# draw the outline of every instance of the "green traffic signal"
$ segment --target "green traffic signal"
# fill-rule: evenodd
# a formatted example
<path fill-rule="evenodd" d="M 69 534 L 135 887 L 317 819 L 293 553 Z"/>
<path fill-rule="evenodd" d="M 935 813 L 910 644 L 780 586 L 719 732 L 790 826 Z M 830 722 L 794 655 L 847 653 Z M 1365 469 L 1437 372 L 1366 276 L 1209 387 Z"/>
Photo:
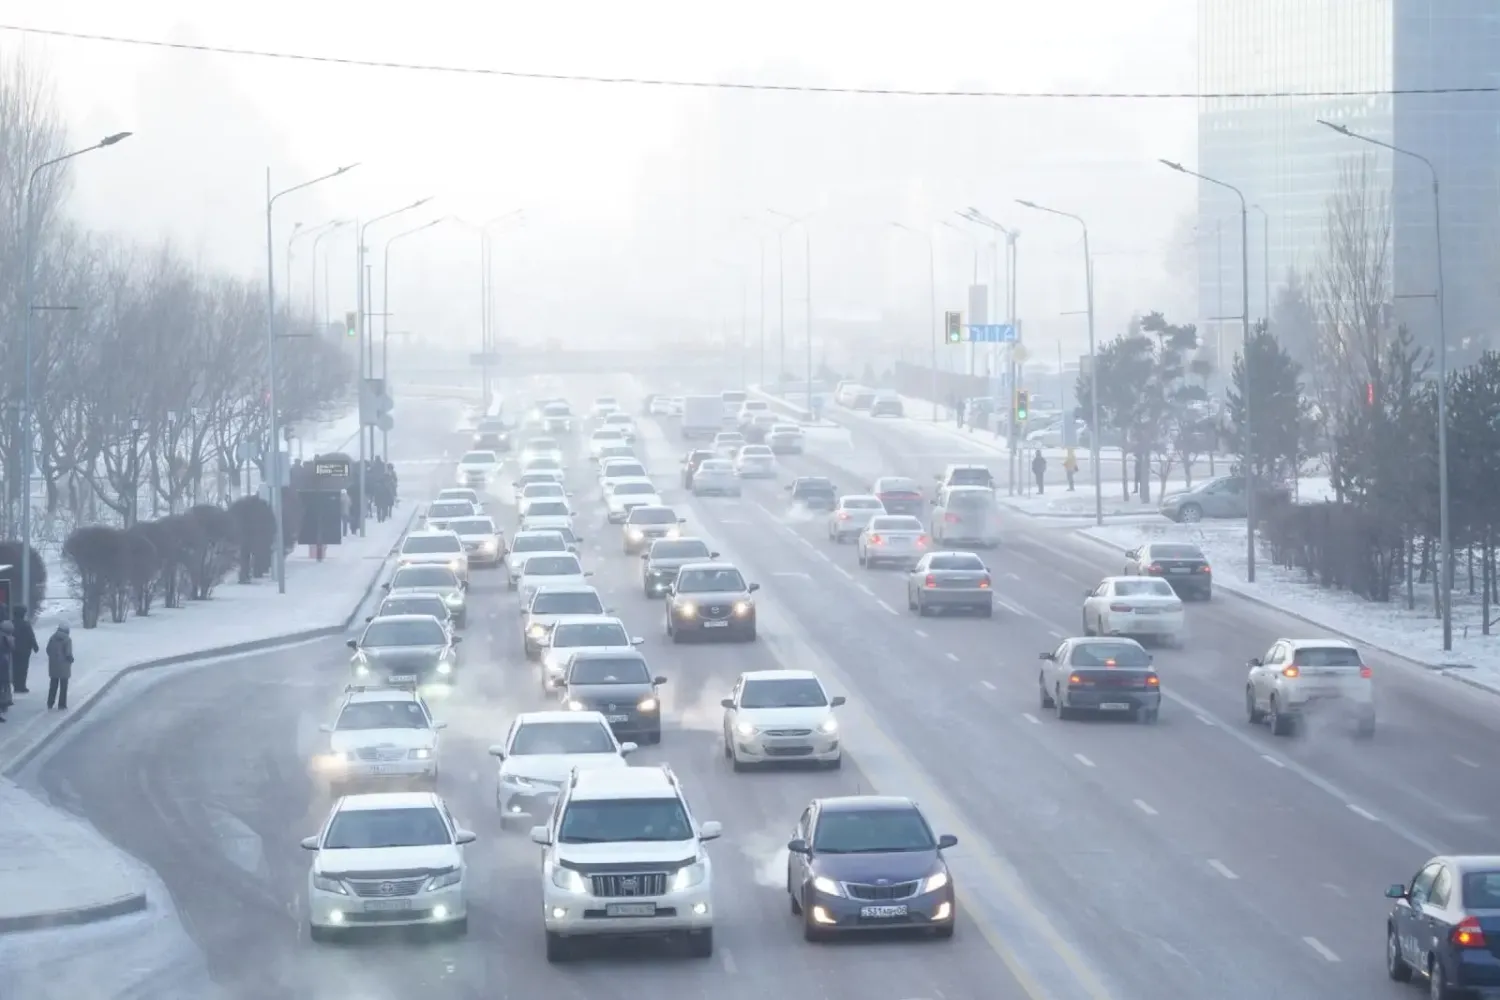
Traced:
<path fill-rule="evenodd" d="M 949 312 L 945 314 L 946 326 L 946 341 L 949 345 L 962 343 L 962 333 L 961 314 L 957 312 Z"/>
<path fill-rule="evenodd" d="M 1024 422 L 1028 420 L 1029 406 L 1029 391 L 1025 390 L 1019 390 L 1016 396 L 1016 405 L 1015 410 L 1016 420 L 1020 422 Z"/>
<path fill-rule="evenodd" d="M 346 336 L 351 338 L 358 336 L 358 316 L 356 312 L 348 312 L 345 314 L 346 326 Z"/>

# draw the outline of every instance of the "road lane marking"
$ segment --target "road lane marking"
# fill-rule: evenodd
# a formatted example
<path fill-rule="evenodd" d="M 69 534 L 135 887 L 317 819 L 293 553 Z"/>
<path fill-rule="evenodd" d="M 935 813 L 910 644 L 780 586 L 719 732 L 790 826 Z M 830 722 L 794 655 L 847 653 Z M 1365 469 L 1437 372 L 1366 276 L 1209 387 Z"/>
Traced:
<path fill-rule="evenodd" d="M 997 690 L 996 686 L 992 683 L 987 680 L 981 680 L 980 684 L 988 690 L 993 691 Z"/>
<path fill-rule="evenodd" d="M 884 610 L 892 615 L 898 615 L 899 613 L 890 605 L 883 600 L 877 599 L 876 603 Z"/>
<path fill-rule="evenodd" d="M 1081 753 L 1075 753 L 1073 756 L 1078 762 L 1084 766 L 1091 768 L 1095 767 L 1094 762 L 1086 756 Z"/>
<path fill-rule="evenodd" d="M 1214 721 L 1202 715 L 1195 716 L 1202 723 L 1211 727 L 1215 725 Z"/>
<path fill-rule="evenodd" d="M 953 662 L 959 662 L 959 658 L 955 653 L 949 652 L 945 654 L 948 659 Z"/>
<path fill-rule="evenodd" d="M 792 578 L 811 579 L 810 574 L 798 571 L 779 571 L 772 574 L 773 577 L 782 578 Z"/>
<path fill-rule="evenodd" d="M 832 563 L 831 557 L 827 553 L 817 549 L 817 555 L 826 562 Z"/>
<path fill-rule="evenodd" d="M 1370 821 L 1377 822 L 1379 821 L 1376 815 L 1358 805 L 1351 803 L 1346 803 L 1348 809 L 1352 812 L 1361 817 Z"/>
<path fill-rule="evenodd" d="M 1308 936 L 1304 936 L 1302 940 L 1314 951 L 1321 957 L 1332 964 L 1340 961 L 1339 956 L 1315 937 Z"/>
<path fill-rule="evenodd" d="M 1153 816 L 1158 815 L 1158 811 L 1152 807 L 1147 803 L 1140 799 L 1134 799 L 1133 803 L 1140 811 L 1149 816 Z"/>
<path fill-rule="evenodd" d="M 1019 575 L 1013 572 L 1007 572 L 1003 574 L 1007 579 L 1019 581 L 1022 578 Z"/>
<path fill-rule="evenodd" d="M 1455 754 L 1454 759 L 1459 763 L 1469 767 L 1477 769 L 1481 766 L 1478 763 L 1460 755 Z"/>
<path fill-rule="evenodd" d="M 862 583 L 858 585 L 859 589 L 867 595 L 874 597 L 874 591 L 867 585 Z"/>
<path fill-rule="evenodd" d="M 1067 636 L 1062 632 L 1055 630 L 1049 630 L 1048 634 L 1053 638 L 1060 640 L 1067 638 Z"/>
<path fill-rule="evenodd" d="M 1029 723 L 1039 725 L 1041 724 L 1041 720 L 1035 716 L 1028 712 L 1029 713 L 1023 713 L 1023 716 Z"/>
<path fill-rule="evenodd" d="M 1208 859 L 1207 865 L 1227 880 L 1238 880 L 1239 876 L 1230 869 L 1223 863 L 1216 859 Z"/>
<path fill-rule="evenodd" d="M 929 634 L 921 629 L 915 629 L 914 632 L 918 637 L 925 639 L 929 638 Z"/>
<path fill-rule="evenodd" d="M 1278 759 L 1268 754 L 1260 754 L 1261 758 L 1265 761 L 1279 768 L 1285 768 L 1286 765 Z"/>
<path fill-rule="evenodd" d="M 1027 617 L 1027 611 L 996 595 L 992 599 L 1002 607 L 1013 614 L 1023 617 Z"/>
<path fill-rule="evenodd" d="M 838 571 L 848 579 L 853 580 L 853 574 L 847 569 L 843 567 L 837 567 Z"/>

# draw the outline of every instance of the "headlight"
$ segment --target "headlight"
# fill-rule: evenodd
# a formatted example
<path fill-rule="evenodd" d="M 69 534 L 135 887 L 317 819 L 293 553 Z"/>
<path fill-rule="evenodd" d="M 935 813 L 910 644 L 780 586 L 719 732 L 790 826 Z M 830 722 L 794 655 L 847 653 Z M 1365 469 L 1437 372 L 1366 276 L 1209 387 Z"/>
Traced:
<path fill-rule="evenodd" d="M 426 883 L 425 890 L 430 891 L 445 888 L 458 884 L 462 877 L 461 869 L 456 869 L 434 876 Z"/>
<path fill-rule="evenodd" d="M 644 537 L 643 532 L 637 528 L 632 528 L 629 532 L 629 537 L 634 541 L 641 541 Z"/>
<path fill-rule="evenodd" d="M 482 551 L 491 552 L 496 551 L 498 547 L 496 542 L 492 540 L 486 540 L 481 543 L 480 547 Z"/>
<path fill-rule="evenodd" d="M 643 712 L 653 712 L 657 710 L 659 706 L 658 700 L 654 697 L 645 697 L 638 704 L 638 709 Z"/>
<path fill-rule="evenodd" d="M 590 886 L 581 873 L 568 868 L 554 867 L 552 875 L 552 884 L 561 890 L 571 893 L 584 894 L 590 892 Z"/>
<path fill-rule="evenodd" d="M 819 731 L 825 734 L 832 734 L 838 732 L 838 724 L 836 719 L 832 718 L 827 718 L 819 727 Z"/>
<path fill-rule="evenodd" d="M 456 607 L 461 606 L 464 602 L 464 596 L 460 593 L 450 593 L 443 596 L 444 602 L 451 607 Z"/>
<path fill-rule="evenodd" d="M 354 671 L 356 676 L 363 677 L 368 676 L 370 672 L 368 667 L 363 663 L 355 664 Z"/>
<path fill-rule="evenodd" d="M 313 875 L 313 884 L 315 889 L 320 891 L 343 895 L 349 895 L 347 888 L 338 880 L 319 875 Z"/>
<path fill-rule="evenodd" d="M 566 704 L 570 711 L 582 711 L 585 707 L 582 702 L 575 700 L 571 700 Z"/>
<path fill-rule="evenodd" d="M 409 759 L 418 760 L 426 760 L 431 759 L 432 755 L 431 749 L 425 748 L 418 748 L 410 751 L 408 755 Z"/>
<path fill-rule="evenodd" d="M 697 861 L 678 870 L 673 877 L 669 886 L 669 892 L 678 892 L 692 888 L 702 883 L 706 877 L 706 863 L 702 861 Z"/>
<path fill-rule="evenodd" d="M 443 660 L 436 665 L 436 673 L 443 675 L 447 675 L 452 672 L 453 666 L 451 662 L 447 660 Z"/>
<path fill-rule="evenodd" d="M 528 630 L 528 635 L 533 638 L 539 638 L 546 634 L 547 630 L 546 627 L 540 624 L 532 624 Z"/>
<path fill-rule="evenodd" d="M 735 725 L 735 730 L 738 735 L 745 737 L 749 737 L 754 735 L 758 732 L 758 728 L 748 723 L 741 722 Z"/>
<path fill-rule="evenodd" d="M 839 896 L 843 896 L 844 892 L 841 885 L 835 881 L 823 876 L 817 876 L 812 881 L 813 888 L 817 891 L 828 895 Z"/>
<path fill-rule="evenodd" d="M 746 616 L 752 611 L 753 607 L 752 603 L 748 601 L 740 601 L 735 604 L 734 609 L 734 613 L 738 616 Z"/>
<path fill-rule="evenodd" d="M 448 567 L 452 570 L 456 572 L 462 568 L 463 564 L 462 560 L 455 559 L 448 562 Z"/>
<path fill-rule="evenodd" d="M 676 611 L 680 616 L 690 618 L 696 616 L 697 612 L 697 606 L 690 602 L 684 602 L 677 606 Z"/>
<path fill-rule="evenodd" d="M 922 887 L 922 892 L 933 892 L 941 889 L 947 886 L 950 882 L 949 876 L 946 871 L 933 874 L 926 879 Z"/>
<path fill-rule="evenodd" d="M 681 533 L 678 528 L 671 528 L 666 532 L 666 537 L 670 539 L 679 539 Z"/>

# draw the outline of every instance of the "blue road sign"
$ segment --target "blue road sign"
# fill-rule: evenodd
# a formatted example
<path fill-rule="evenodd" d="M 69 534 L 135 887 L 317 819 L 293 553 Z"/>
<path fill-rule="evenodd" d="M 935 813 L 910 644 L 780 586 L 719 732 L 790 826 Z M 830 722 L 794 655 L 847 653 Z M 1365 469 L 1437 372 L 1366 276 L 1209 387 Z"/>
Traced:
<path fill-rule="evenodd" d="M 980 343 L 1012 343 L 1017 340 L 1016 329 L 1012 324 L 970 324 L 968 328 L 970 341 Z"/>

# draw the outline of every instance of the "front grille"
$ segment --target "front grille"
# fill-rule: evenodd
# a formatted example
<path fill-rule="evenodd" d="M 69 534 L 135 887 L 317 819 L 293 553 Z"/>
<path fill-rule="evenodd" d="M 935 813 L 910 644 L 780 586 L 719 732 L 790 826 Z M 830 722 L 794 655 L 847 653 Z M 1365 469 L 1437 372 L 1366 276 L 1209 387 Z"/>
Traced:
<path fill-rule="evenodd" d="M 597 897 L 619 898 L 624 897 L 645 897 L 665 895 L 668 875 L 662 872 L 591 875 L 592 894 Z"/>
<path fill-rule="evenodd" d="M 810 755 L 814 751 L 811 746 L 773 746 L 764 747 L 764 755 L 775 757 L 797 757 Z"/>
<path fill-rule="evenodd" d="M 349 879 L 347 883 L 356 896 L 367 898 L 387 898 L 408 897 L 416 895 L 428 880 L 429 876 L 422 877 L 384 880 L 361 880 Z"/>
<path fill-rule="evenodd" d="M 781 730 L 767 730 L 764 735 L 775 737 L 806 737 L 812 734 L 812 729 L 783 729 Z"/>
<path fill-rule="evenodd" d="M 357 754 L 360 760 L 374 762 L 391 762 L 403 760 L 407 757 L 407 750 L 403 748 L 383 747 L 366 747 L 357 749 Z"/>
<path fill-rule="evenodd" d="M 728 606 L 722 605 L 710 605 L 702 608 L 702 617 L 712 619 L 722 619 L 728 617 L 732 609 Z"/>
<path fill-rule="evenodd" d="M 868 901 L 900 900 L 916 895 L 920 884 L 919 880 L 888 885 L 877 885 L 854 883 L 844 883 L 844 887 L 850 898 Z"/>

